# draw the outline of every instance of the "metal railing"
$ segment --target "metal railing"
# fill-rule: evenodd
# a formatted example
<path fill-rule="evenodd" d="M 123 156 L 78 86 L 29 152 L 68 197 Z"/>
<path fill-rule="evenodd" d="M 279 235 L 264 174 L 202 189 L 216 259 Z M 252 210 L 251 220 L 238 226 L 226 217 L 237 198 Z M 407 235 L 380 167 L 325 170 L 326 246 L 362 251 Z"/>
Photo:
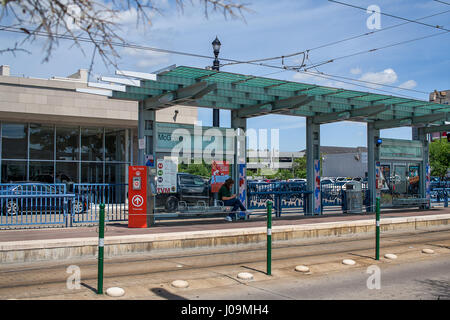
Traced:
<path fill-rule="evenodd" d="M 70 222 L 70 218 L 72 211 L 72 202 L 75 195 L 66 193 L 66 184 L 60 184 L 23 183 L 13 183 L 9 184 L 0 184 L 0 227 L 20 227 L 29 226 L 42 227 L 52 225 L 68 226 Z"/>
<path fill-rule="evenodd" d="M 301 212 L 306 213 L 306 208 L 307 194 L 312 193 L 307 191 L 306 190 L 306 184 L 302 182 L 272 182 L 268 183 L 260 182 L 251 182 L 247 184 L 248 203 L 248 209 L 253 210 L 266 210 L 268 201 L 271 201 L 274 205 L 274 211 L 277 217 L 281 216 L 284 208 L 284 212 Z"/>
<path fill-rule="evenodd" d="M 74 184 L 73 191 L 75 196 L 73 205 L 72 220 L 72 224 L 89 223 L 99 222 L 100 204 L 105 204 L 105 221 L 109 222 L 116 221 L 128 221 L 128 201 L 127 197 L 128 191 L 128 184 L 97 184 L 81 183 L 79 184 Z"/>

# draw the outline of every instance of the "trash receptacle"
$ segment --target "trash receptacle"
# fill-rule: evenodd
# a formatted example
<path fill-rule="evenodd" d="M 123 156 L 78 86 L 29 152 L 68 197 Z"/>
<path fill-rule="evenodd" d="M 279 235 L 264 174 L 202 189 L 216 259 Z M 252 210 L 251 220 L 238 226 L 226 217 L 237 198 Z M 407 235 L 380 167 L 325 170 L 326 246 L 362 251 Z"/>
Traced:
<path fill-rule="evenodd" d="M 363 203 L 362 184 L 358 181 L 350 181 L 345 184 L 345 190 L 343 190 L 345 194 L 344 201 L 346 202 L 344 207 L 344 213 L 362 213 Z"/>

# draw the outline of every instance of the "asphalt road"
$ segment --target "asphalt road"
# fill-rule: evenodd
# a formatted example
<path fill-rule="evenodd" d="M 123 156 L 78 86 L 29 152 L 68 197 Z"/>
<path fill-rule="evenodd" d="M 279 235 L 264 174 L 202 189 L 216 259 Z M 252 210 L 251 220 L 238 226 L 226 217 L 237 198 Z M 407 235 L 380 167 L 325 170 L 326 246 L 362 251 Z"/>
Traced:
<path fill-rule="evenodd" d="M 420 230 L 404 233 L 384 232 L 381 241 L 381 261 L 374 260 L 374 237 L 366 235 L 278 242 L 273 245 L 272 276 L 266 275 L 266 249 L 264 245 L 238 246 L 211 250 L 201 249 L 183 250 L 118 257 L 105 260 L 105 273 L 104 288 L 115 286 L 124 287 L 126 294 L 119 299 L 150 299 L 154 300 L 169 299 L 247 300 L 276 299 L 286 300 L 315 299 L 450 299 L 450 228 L 441 227 L 433 230 Z M 97 278 L 97 261 L 92 259 L 74 261 L 58 261 L 0 266 L 0 299 L 114 299 L 96 294 Z M 368 289 L 366 280 L 373 275 L 366 272 L 368 268 L 375 265 L 380 268 L 380 289 Z M 69 266 L 77 266 L 80 271 L 80 289 L 66 287 L 71 274 L 66 272 Z M 185 280 L 189 282 L 189 288 L 175 288 L 170 284 L 175 280 Z M 251 272 L 255 278 L 249 281 L 241 280 L 236 277 L 239 272 Z M 300 264 L 310 266 L 310 273 L 300 273 L 293 269 Z M 350 259 L 357 261 L 355 266 L 342 265 L 342 259 Z M 382 256 L 386 253 L 395 253 L 399 259 L 389 260 Z M 432 248 L 435 254 L 422 254 L 422 248 Z"/>

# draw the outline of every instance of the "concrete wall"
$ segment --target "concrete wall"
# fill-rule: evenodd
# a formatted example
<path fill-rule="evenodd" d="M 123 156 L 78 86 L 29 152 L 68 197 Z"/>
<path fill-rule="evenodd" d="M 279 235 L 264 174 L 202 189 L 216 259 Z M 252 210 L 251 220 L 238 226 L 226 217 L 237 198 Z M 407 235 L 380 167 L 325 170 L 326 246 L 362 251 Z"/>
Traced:
<path fill-rule="evenodd" d="M 328 154 L 323 156 L 322 177 L 365 177 L 367 170 L 367 153 L 355 153 L 333 154 Z"/>
<path fill-rule="evenodd" d="M 81 125 L 95 125 L 137 128 L 138 108 L 138 102 L 113 99 L 96 95 L 76 92 L 75 88 L 87 88 L 86 82 L 75 79 L 66 80 L 58 79 L 39 79 L 5 76 L 0 76 L 0 121 L 11 121 Z M 197 107 L 176 106 L 157 111 L 157 121 L 166 122 L 186 123 L 193 124 L 197 119 Z M 174 122 L 175 109 L 179 111 Z"/>

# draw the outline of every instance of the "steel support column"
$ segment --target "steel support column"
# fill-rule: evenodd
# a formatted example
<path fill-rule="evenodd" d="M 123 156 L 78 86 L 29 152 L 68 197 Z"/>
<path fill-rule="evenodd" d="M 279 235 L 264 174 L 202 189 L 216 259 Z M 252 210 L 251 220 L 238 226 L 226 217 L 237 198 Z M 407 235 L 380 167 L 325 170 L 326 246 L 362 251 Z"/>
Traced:
<path fill-rule="evenodd" d="M 418 138 L 417 140 L 421 141 L 423 146 L 423 151 L 422 160 L 420 164 L 419 181 L 419 189 L 420 197 L 429 199 L 427 196 L 427 168 L 429 165 L 429 142 L 427 138 L 426 127 L 421 127 L 419 128 L 418 129 Z"/>
<path fill-rule="evenodd" d="M 156 110 L 144 110 L 144 102 L 140 101 L 139 103 L 138 116 L 138 165 L 145 166 L 146 164 L 146 155 L 152 155 L 155 166 L 156 164 L 155 152 L 156 146 L 156 139 L 154 139 L 156 132 Z M 155 173 L 155 167 L 148 167 L 147 186 L 147 222 L 149 227 L 154 223 L 154 219 L 153 212 L 154 214 L 155 196 L 151 192 L 151 184 L 156 182 L 154 181 Z"/>
<path fill-rule="evenodd" d="M 320 124 L 315 124 L 312 117 L 307 117 L 306 126 L 306 145 L 307 167 L 307 190 L 313 193 L 308 195 L 306 214 L 309 215 L 316 215 L 321 214 L 322 210 L 321 205 L 320 172 L 321 165 L 320 148 Z M 320 179 L 318 183 L 316 183 L 316 178 Z"/>
<path fill-rule="evenodd" d="M 241 194 L 240 199 L 246 207 L 247 198 L 246 189 L 247 184 L 246 181 L 246 165 L 247 157 L 246 134 L 246 130 L 247 118 L 242 118 L 237 116 L 237 111 L 231 111 L 231 127 L 235 130 L 236 136 L 234 146 L 235 146 L 234 163 L 232 164 L 231 177 L 235 180 L 234 191 L 238 195 L 240 187 L 244 191 L 244 195 Z M 240 183 L 240 165 L 243 165 L 244 175 L 244 179 Z"/>
<path fill-rule="evenodd" d="M 373 123 L 367 123 L 367 142 L 368 164 L 368 182 L 369 198 L 367 212 L 375 212 L 376 198 L 376 162 L 379 161 L 379 148 L 376 143 L 379 138 L 380 134 L 380 130 L 376 129 L 375 128 Z"/>

